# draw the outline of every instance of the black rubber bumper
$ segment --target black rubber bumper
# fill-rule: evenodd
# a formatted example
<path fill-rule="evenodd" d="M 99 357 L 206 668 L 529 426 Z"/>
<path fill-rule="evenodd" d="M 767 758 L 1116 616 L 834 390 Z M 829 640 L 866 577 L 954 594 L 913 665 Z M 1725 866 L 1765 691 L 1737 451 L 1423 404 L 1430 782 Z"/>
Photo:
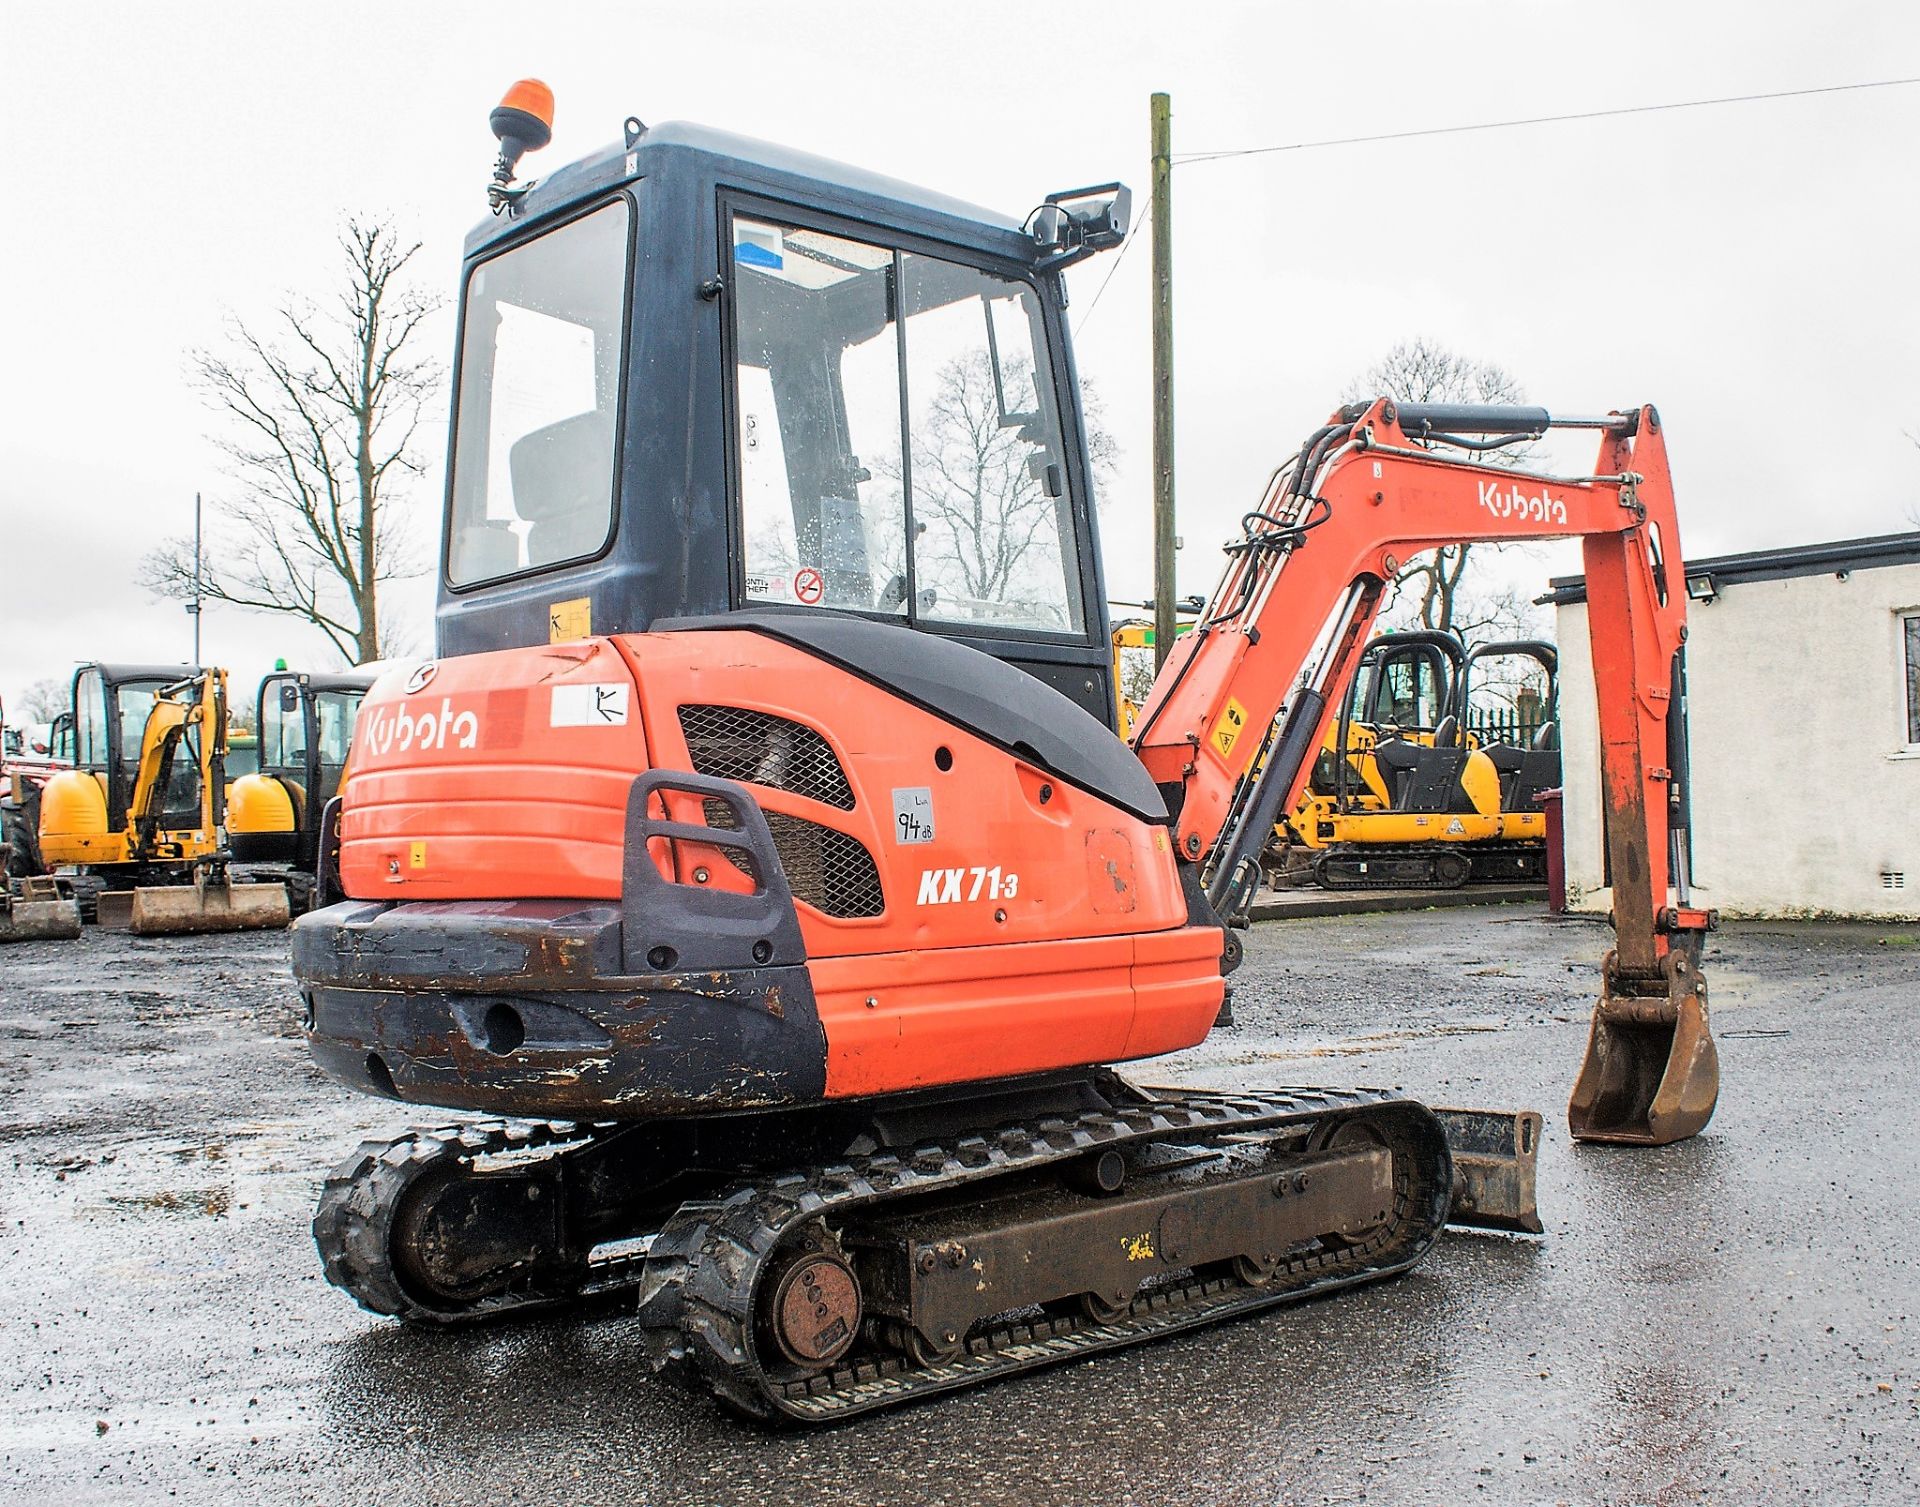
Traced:
<path fill-rule="evenodd" d="M 356 1088 L 422 1104 L 528 1118 L 626 1120 L 818 1102 L 825 1090 L 826 1051 L 793 904 L 761 812 L 742 786 L 701 777 L 653 773 L 637 779 L 629 811 L 626 876 L 622 901 L 493 900 L 384 903 L 348 900 L 308 913 L 293 928 L 291 962 L 301 990 L 309 1048 L 324 1071 Z M 762 888 L 751 896 L 669 882 L 646 855 L 648 840 L 699 841 L 750 852 Z M 733 805 L 738 829 L 689 827 L 647 815 L 662 787 Z"/>

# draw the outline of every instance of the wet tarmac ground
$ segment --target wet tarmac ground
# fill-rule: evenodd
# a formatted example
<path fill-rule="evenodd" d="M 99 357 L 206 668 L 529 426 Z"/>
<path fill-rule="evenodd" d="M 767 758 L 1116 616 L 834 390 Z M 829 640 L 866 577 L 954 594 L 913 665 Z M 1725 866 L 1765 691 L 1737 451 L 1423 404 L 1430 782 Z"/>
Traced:
<path fill-rule="evenodd" d="M 1236 982 L 1236 1026 L 1136 1076 L 1212 1086 L 1317 1083 L 1395 1085 L 1434 1103 L 1539 1106 L 1549 1117 L 1539 1170 L 1544 1239 L 1449 1234 L 1418 1271 L 1390 1283 L 822 1431 L 768 1435 L 649 1379 L 633 1319 L 542 1320 L 430 1335 L 365 1315 L 322 1281 L 306 1227 L 321 1174 L 366 1134 L 398 1130 L 409 1112 L 332 1086 L 305 1061 L 279 935 L 152 940 L 105 936 L 0 949 L 0 1499 L 35 1502 L 746 1504 L 1911 1503 L 1920 1499 L 1920 1205 L 1913 1158 L 1920 940 L 1911 928 L 1728 925 L 1707 955 L 1724 1083 L 1719 1115 L 1700 1139 L 1652 1152 L 1572 1147 L 1560 1114 L 1584 1040 L 1606 929 L 1508 907 L 1262 923 Z"/>

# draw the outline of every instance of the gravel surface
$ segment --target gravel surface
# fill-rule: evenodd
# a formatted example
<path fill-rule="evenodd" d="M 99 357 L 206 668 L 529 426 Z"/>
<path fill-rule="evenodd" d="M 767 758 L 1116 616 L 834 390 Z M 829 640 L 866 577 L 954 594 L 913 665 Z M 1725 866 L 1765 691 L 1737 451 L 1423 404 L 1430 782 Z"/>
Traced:
<path fill-rule="evenodd" d="M 654 1503 L 1067 1504 L 1909 1502 L 1920 1500 L 1920 1198 L 1901 1148 L 1912 1134 L 1920 948 L 1911 934 L 1866 927 L 1729 925 L 1707 955 L 1725 1082 L 1719 1116 L 1698 1140 L 1651 1152 L 1571 1147 L 1562 1118 L 1607 938 L 1604 928 L 1512 907 L 1270 922 L 1255 928 L 1234 996 L 1238 1023 L 1196 1050 L 1135 1070 L 1142 1079 L 1218 1086 L 1329 1082 L 1397 1086 L 1435 1103 L 1539 1106 L 1549 1116 L 1539 1175 L 1545 1238 L 1449 1235 L 1415 1274 L 1374 1288 L 819 1432 L 759 1433 L 649 1379 L 632 1319 L 530 1320 L 453 1333 L 419 1334 L 364 1314 L 322 1281 L 306 1227 L 321 1173 L 364 1135 L 398 1130 L 409 1112 L 335 1087 L 305 1060 L 280 935 L 153 940 L 105 935 L 0 950 L 0 1498 L 25 1502 Z"/>

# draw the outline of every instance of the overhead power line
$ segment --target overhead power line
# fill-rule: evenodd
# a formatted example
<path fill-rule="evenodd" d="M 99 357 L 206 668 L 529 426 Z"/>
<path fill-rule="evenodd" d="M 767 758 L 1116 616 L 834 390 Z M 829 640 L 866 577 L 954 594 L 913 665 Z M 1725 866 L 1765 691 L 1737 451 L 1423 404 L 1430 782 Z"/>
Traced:
<path fill-rule="evenodd" d="M 1134 243 L 1142 237 L 1130 233 L 1122 243 L 1120 250 L 1085 310 L 1074 326 L 1073 333 L 1077 336 L 1085 327 Z M 1150 191 L 1136 219 L 1139 224 L 1146 224 L 1150 217 L 1155 195 Z"/>
<path fill-rule="evenodd" d="M 1858 83 L 1691 100 L 1554 115 L 1419 129 L 1255 147 L 1176 154 L 1173 162 L 1180 165 L 1233 158 L 1533 126 L 1781 100 L 1920 84 L 1920 78 L 1900 78 Z"/>
<path fill-rule="evenodd" d="M 1842 93 L 1920 85 L 1920 76 L 1680 101 L 1551 115 L 1234 149 L 1174 154 L 1173 165 L 1182 166 L 1226 159 L 1564 123 L 1803 98 Z M 1074 329 L 1076 336 L 1084 329 L 1138 236 L 1129 235 Z M 1144 222 L 1151 210 L 1151 193 L 1138 218 Z"/>

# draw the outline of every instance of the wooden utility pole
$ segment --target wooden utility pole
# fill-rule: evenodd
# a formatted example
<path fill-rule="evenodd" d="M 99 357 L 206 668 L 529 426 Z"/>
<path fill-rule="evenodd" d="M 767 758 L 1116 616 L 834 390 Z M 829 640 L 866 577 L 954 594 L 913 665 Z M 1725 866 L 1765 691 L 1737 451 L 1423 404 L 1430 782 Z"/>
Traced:
<path fill-rule="evenodd" d="M 1171 190 L 1170 95 L 1154 92 L 1150 104 L 1152 165 L 1152 308 L 1155 664 L 1157 669 L 1171 652 L 1176 636 L 1173 351 L 1171 287 Z"/>

